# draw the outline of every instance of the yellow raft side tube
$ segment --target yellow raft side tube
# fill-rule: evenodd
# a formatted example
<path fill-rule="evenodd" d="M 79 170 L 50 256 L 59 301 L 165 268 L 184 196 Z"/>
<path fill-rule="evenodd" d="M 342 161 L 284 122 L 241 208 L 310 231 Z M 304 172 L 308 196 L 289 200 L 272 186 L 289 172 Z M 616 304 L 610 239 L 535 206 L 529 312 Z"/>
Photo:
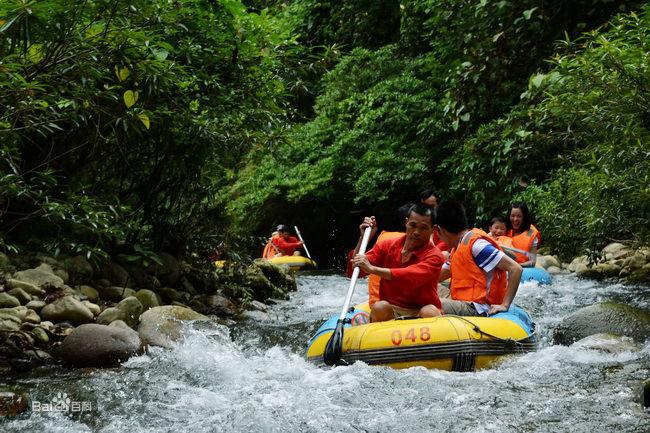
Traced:
<path fill-rule="evenodd" d="M 373 323 L 345 328 L 342 360 L 347 363 L 352 363 L 358 360 L 371 364 L 379 364 L 397 368 L 405 368 L 416 366 L 452 371 L 469 371 L 488 367 L 504 355 L 534 350 L 536 343 L 522 328 L 511 320 L 485 317 L 464 317 L 447 315 L 435 318 L 401 320 Z M 328 332 L 318 336 L 308 349 L 307 358 L 318 363 L 322 363 L 322 355 L 332 332 Z"/>
<path fill-rule="evenodd" d="M 288 265 L 292 269 L 296 270 L 303 269 L 315 269 L 317 266 L 316 262 L 306 257 L 302 256 L 295 256 L 286 256 L 274 257 L 267 260 L 271 263 L 278 265 Z"/>

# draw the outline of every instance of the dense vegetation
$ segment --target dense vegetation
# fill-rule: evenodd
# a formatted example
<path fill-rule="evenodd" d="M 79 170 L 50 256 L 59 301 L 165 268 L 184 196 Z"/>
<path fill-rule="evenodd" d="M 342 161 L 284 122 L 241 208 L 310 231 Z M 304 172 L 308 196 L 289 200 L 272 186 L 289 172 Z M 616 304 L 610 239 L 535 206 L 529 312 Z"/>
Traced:
<path fill-rule="evenodd" d="M 300 224 L 315 253 L 329 257 L 348 241 L 361 212 L 371 212 L 387 218 L 403 202 L 416 199 L 418 191 L 431 186 L 467 204 L 479 224 L 504 211 L 514 196 L 528 201 L 536 215 L 546 243 L 565 256 L 620 238 L 648 243 L 650 87 L 650 13 L 640 1 L 442 0 L 398 1 L 146 0 L 122 1 L 10 0 L 0 3 L 0 241 L 5 251 L 26 248 L 101 256 L 117 250 L 125 242 L 139 255 L 151 250 L 202 254 L 216 246 L 240 253 L 280 222 Z"/>

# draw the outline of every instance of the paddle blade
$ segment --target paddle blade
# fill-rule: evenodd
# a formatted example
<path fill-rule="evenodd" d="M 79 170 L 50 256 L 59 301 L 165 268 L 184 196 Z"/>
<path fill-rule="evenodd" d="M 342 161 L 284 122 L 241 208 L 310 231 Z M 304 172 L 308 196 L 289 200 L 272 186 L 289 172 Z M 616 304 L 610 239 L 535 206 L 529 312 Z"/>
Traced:
<path fill-rule="evenodd" d="M 323 360 L 326 365 L 331 366 L 336 364 L 340 359 L 342 355 L 342 347 L 344 332 L 344 325 L 343 321 L 339 319 L 336 326 L 335 330 L 331 336 L 326 346 L 323 356 Z"/>

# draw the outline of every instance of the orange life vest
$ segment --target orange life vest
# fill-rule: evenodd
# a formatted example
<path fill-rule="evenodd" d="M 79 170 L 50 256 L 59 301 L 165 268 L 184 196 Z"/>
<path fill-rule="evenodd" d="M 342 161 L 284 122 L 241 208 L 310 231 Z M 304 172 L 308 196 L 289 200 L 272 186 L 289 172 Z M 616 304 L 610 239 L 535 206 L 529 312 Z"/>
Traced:
<path fill-rule="evenodd" d="M 269 259 L 275 257 L 278 252 L 279 252 L 277 247 L 273 244 L 273 239 L 277 236 L 273 236 L 267 243 L 265 246 L 262 254 L 262 258 L 267 259 Z"/>
<path fill-rule="evenodd" d="M 379 294 L 380 283 L 381 279 L 378 275 L 370 274 L 368 278 L 369 305 L 372 307 L 373 304 L 380 299 Z M 382 231 L 379 235 L 376 242 L 379 242 L 380 240 L 396 238 L 405 234 L 402 232 L 392 232 Z"/>
<path fill-rule="evenodd" d="M 521 233 L 517 235 L 514 235 L 514 230 L 509 230 L 507 234 L 512 240 L 512 246 L 515 248 L 530 252 L 532 248 L 535 239 L 538 238 L 538 243 L 541 242 L 541 236 L 537 228 L 531 224 L 529 230 Z M 530 259 L 525 255 L 520 253 L 516 253 L 515 261 L 518 263 L 524 263 Z"/>
<path fill-rule="evenodd" d="M 472 246 L 478 239 L 485 239 L 501 251 L 498 243 L 481 230 L 475 228 L 459 242 L 458 246 L 451 252 L 451 299 L 485 304 L 502 304 L 507 288 L 507 273 L 501 269 L 495 268 L 492 275 L 492 280 L 488 289 L 487 284 L 487 274 L 476 265 L 472 252 Z"/>

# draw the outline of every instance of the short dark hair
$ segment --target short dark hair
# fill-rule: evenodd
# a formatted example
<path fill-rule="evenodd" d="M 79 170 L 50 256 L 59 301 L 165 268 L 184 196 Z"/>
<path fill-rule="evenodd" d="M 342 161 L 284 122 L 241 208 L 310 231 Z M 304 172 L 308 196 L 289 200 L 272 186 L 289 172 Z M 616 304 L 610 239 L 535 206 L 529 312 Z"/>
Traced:
<path fill-rule="evenodd" d="M 489 224 L 489 227 L 496 223 L 502 223 L 507 225 L 507 221 L 505 217 L 501 216 L 497 216 L 493 218 L 492 218 Z"/>
<path fill-rule="evenodd" d="M 441 203 L 437 206 L 435 211 L 436 215 L 436 222 L 439 226 L 452 233 L 459 233 L 465 230 L 469 227 L 465 210 L 461 203 L 453 201 L 446 201 Z"/>
<path fill-rule="evenodd" d="M 513 228 L 511 224 L 510 218 L 512 210 L 516 208 L 521 210 L 523 217 L 522 223 L 520 229 L 523 231 L 528 231 L 532 223 L 532 216 L 525 202 L 521 201 L 513 202 L 509 208 L 506 218 L 507 229 L 512 230 Z"/>
<path fill-rule="evenodd" d="M 441 199 L 440 194 L 436 191 L 432 189 L 428 189 L 423 191 L 420 193 L 420 200 L 423 201 L 427 199 L 432 196 L 434 196 L 435 197 L 437 202 L 439 203 Z"/>
<path fill-rule="evenodd" d="M 290 230 L 288 226 L 283 224 L 281 224 L 277 226 L 276 231 L 279 232 L 290 233 Z"/>
<path fill-rule="evenodd" d="M 416 203 L 411 206 L 408 211 L 406 218 L 408 219 L 412 213 L 415 213 L 422 216 L 428 216 L 430 219 L 432 228 L 435 223 L 435 213 L 434 209 L 430 206 L 422 203 Z"/>

